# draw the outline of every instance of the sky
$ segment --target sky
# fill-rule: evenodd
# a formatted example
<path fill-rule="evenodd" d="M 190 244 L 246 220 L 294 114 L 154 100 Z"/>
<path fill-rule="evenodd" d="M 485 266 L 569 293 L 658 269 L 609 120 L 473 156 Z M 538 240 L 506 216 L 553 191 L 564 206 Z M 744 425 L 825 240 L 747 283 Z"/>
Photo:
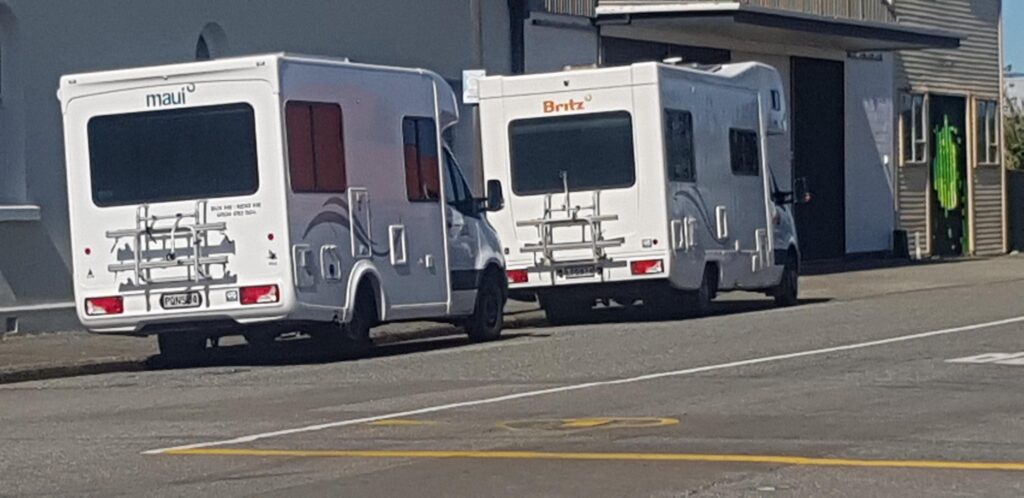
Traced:
<path fill-rule="evenodd" d="M 1024 72 L 1024 0 L 1004 0 L 1003 4 L 1004 8 L 1004 45 L 1006 64 L 1012 64 L 1014 72 Z"/>

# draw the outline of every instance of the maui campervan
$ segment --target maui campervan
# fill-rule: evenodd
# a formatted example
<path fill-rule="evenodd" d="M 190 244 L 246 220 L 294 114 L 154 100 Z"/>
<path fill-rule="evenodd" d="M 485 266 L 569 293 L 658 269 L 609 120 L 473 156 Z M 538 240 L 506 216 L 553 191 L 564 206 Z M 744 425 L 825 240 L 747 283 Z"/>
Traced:
<path fill-rule="evenodd" d="M 799 252 L 791 209 L 793 194 L 777 190 L 771 168 L 788 168 L 788 164 L 769 164 L 769 135 L 785 133 L 786 109 L 781 79 L 774 69 L 756 62 L 710 67 L 682 67 L 648 62 L 622 67 L 581 69 L 547 74 L 484 78 L 479 81 L 480 107 L 485 176 L 491 185 L 503 184 L 507 206 L 491 216 L 504 245 L 512 297 L 538 299 L 552 322 L 573 321 L 599 301 L 630 305 L 642 300 L 647 307 L 704 312 L 718 291 L 747 290 L 769 293 L 783 306 L 797 302 Z"/>
<path fill-rule="evenodd" d="M 483 212 L 501 207 L 500 191 L 487 200 L 474 199 L 442 134 L 459 119 L 455 95 L 443 79 L 432 72 L 279 54 L 65 76 L 58 93 L 63 107 L 76 303 L 81 322 L 95 332 L 158 336 L 162 353 L 178 357 L 201 351 L 210 339 L 242 333 L 252 343 L 268 345 L 283 332 L 302 331 L 336 340 L 349 347 L 368 344 L 371 326 L 386 321 L 428 319 L 463 323 L 472 339 L 493 339 L 500 333 L 507 288 L 500 245 Z"/>

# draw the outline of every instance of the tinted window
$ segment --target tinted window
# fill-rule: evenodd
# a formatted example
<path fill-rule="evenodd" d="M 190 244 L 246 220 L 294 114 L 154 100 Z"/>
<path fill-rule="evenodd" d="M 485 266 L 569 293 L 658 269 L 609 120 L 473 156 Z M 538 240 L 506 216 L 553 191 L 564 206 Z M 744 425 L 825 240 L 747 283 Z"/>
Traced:
<path fill-rule="evenodd" d="M 571 116 L 537 118 L 515 121 L 510 124 L 511 173 L 514 193 L 521 195 L 552 193 L 564 191 L 562 173 L 567 174 L 570 191 L 574 191 L 630 187 L 635 183 L 635 167 L 632 120 L 629 113 L 625 111 Z"/>
<path fill-rule="evenodd" d="M 755 131 L 730 129 L 730 152 L 732 172 L 737 175 L 759 176 L 760 165 L 759 156 L 758 136 Z"/>
<path fill-rule="evenodd" d="M 440 197 L 440 179 L 439 162 L 436 126 L 433 119 L 409 117 L 403 120 L 403 138 L 405 162 L 407 196 L 410 201 L 418 202 L 429 201 L 438 201 Z"/>
<path fill-rule="evenodd" d="M 90 166 L 94 204 L 101 207 L 254 194 L 259 188 L 254 111 L 247 103 L 94 117 L 88 124 Z"/>
<path fill-rule="evenodd" d="M 666 158 L 669 181 L 682 182 L 694 182 L 696 176 L 694 160 L 693 125 L 692 116 L 689 112 L 674 110 L 665 110 L 665 136 Z"/>
<path fill-rule="evenodd" d="M 474 202 L 471 191 L 461 172 L 459 165 L 450 151 L 446 147 L 444 153 L 446 164 L 446 176 L 445 181 L 446 197 L 447 203 L 457 210 L 466 215 L 474 216 Z"/>
<path fill-rule="evenodd" d="M 337 104 L 302 102 L 289 102 L 286 107 L 286 119 L 288 139 L 289 168 L 293 192 L 308 193 L 322 192 L 341 193 L 347 189 L 341 108 Z"/>

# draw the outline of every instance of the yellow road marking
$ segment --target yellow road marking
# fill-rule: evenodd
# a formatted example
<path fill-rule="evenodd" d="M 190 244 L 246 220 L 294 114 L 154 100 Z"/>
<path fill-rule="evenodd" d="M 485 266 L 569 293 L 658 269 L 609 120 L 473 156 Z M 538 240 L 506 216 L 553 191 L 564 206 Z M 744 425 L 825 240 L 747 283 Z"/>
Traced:
<path fill-rule="evenodd" d="M 648 428 L 678 425 L 680 420 L 672 418 L 646 417 L 593 417 L 589 418 L 545 419 L 507 421 L 498 424 L 499 427 L 511 430 L 543 430 L 548 431 L 592 429 L 597 428 L 607 429 L 628 428 Z"/>
<path fill-rule="evenodd" d="M 164 455 L 190 456 L 294 457 L 299 458 L 377 458 L 400 459 L 480 459 L 535 460 L 616 461 L 773 464 L 805 466 L 922 469 L 997 471 L 1024 471 L 1024 462 L 945 461 L 937 460 L 875 460 L 764 455 L 698 454 L 674 453 L 597 453 L 524 451 L 392 450 L 293 450 L 201 448 L 166 451 Z"/>
<path fill-rule="evenodd" d="M 607 425 L 612 422 L 612 419 L 606 418 L 579 418 L 577 419 L 568 419 L 561 424 L 560 428 L 568 429 L 581 428 L 590 428 Z"/>
<path fill-rule="evenodd" d="M 379 426 L 410 426 L 433 425 L 437 423 L 430 421 L 426 421 L 406 419 L 386 419 L 369 423 L 366 425 Z"/>

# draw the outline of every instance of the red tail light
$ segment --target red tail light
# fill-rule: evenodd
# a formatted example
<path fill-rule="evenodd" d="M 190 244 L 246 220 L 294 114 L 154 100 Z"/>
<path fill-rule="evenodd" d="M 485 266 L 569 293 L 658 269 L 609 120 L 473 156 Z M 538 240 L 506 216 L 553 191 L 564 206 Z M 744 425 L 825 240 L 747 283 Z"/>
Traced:
<path fill-rule="evenodd" d="M 642 261 L 635 261 L 631 262 L 631 271 L 633 275 L 646 275 L 659 274 L 664 272 L 663 260 L 644 260 Z"/>
<path fill-rule="evenodd" d="M 89 298 L 85 300 L 86 315 L 91 316 L 119 315 L 124 313 L 123 298 L 119 296 L 113 297 Z"/>
<path fill-rule="evenodd" d="M 507 277 L 510 283 L 516 284 L 527 283 L 529 279 L 528 270 L 507 270 Z"/>
<path fill-rule="evenodd" d="M 242 305 L 270 304 L 279 302 L 280 299 L 278 285 L 270 285 L 268 286 L 262 286 L 244 287 L 240 289 L 240 301 Z"/>

